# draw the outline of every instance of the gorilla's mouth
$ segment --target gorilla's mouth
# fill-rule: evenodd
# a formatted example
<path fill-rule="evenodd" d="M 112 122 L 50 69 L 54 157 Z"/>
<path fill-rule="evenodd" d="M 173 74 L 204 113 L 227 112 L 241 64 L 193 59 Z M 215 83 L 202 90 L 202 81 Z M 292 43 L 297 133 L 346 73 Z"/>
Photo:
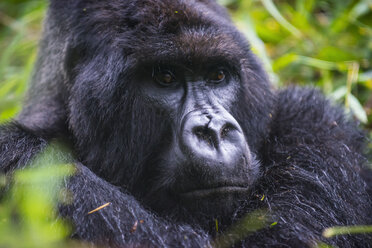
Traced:
<path fill-rule="evenodd" d="M 247 193 L 248 191 L 248 187 L 236 186 L 220 186 L 222 187 L 218 187 L 201 189 L 194 190 L 179 194 L 184 198 L 189 199 L 212 197 L 219 195 L 219 196 L 224 195 L 240 194 Z"/>

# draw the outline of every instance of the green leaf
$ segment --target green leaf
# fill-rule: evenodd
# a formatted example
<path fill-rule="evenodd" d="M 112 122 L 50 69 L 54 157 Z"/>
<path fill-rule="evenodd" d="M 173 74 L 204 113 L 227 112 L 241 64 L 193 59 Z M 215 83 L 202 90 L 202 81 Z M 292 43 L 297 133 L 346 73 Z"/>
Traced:
<path fill-rule="evenodd" d="M 334 100 L 337 101 L 345 97 L 347 93 L 347 87 L 345 86 L 343 86 L 339 88 L 328 96 Z"/>
<path fill-rule="evenodd" d="M 328 228 L 323 231 L 323 236 L 327 238 L 329 238 L 333 237 L 337 235 L 344 235 L 355 234 L 368 233 L 372 233 L 372 226 L 336 226 L 334 227 Z"/>
<path fill-rule="evenodd" d="M 301 32 L 295 27 L 285 19 L 279 11 L 274 4 L 272 0 L 261 0 L 261 1 L 270 14 L 285 28 L 296 37 L 299 38 L 303 37 L 302 36 Z"/>
<path fill-rule="evenodd" d="M 355 60 L 359 59 L 355 54 L 344 49 L 330 45 L 329 45 L 322 47 L 317 56 L 317 59 L 333 62 L 341 62 L 346 61 Z"/>
<path fill-rule="evenodd" d="M 273 70 L 276 72 L 289 65 L 298 59 L 298 55 L 292 53 L 288 53 L 283 56 L 280 57 L 274 61 L 273 66 Z"/>
<path fill-rule="evenodd" d="M 360 121 L 363 123 L 367 123 L 368 121 L 367 115 L 366 112 L 363 107 L 360 103 L 359 101 L 354 95 L 350 94 L 349 95 L 349 105 L 350 109 L 355 117 Z"/>

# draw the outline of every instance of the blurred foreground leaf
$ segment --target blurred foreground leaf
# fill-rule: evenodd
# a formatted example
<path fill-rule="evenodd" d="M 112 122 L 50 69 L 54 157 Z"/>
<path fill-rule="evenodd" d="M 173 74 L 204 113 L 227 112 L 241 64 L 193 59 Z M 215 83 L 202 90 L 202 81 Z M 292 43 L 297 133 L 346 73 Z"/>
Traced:
<path fill-rule="evenodd" d="M 59 145 L 54 144 L 47 148 L 45 152 L 36 158 L 34 162 L 25 169 L 16 171 L 13 175 L 8 177 L 8 182 L 2 197 L 0 204 L 0 247 L 14 248 L 31 247 L 61 247 L 64 243 L 70 232 L 69 226 L 63 220 L 59 218 L 56 212 L 59 196 L 62 192 L 63 180 L 74 173 L 74 166 L 65 163 L 71 159 L 66 150 Z"/>
<path fill-rule="evenodd" d="M 251 234 L 267 226 L 267 211 L 261 210 L 257 210 L 248 214 L 241 219 L 236 223 L 231 226 L 228 230 L 221 235 L 217 237 L 213 244 L 213 247 L 224 248 L 231 247 L 239 241 L 243 240 Z M 276 223 L 273 223 L 272 226 L 276 225 Z"/>
<path fill-rule="evenodd" d="M 337 235 L 358 234 L 365 233 L 372 233 L 372 226 L 338 226 L 334 227 L 328 228 L 323 231 L 323 236 L 327 238 L 329 238 L 333 237 Z"/>

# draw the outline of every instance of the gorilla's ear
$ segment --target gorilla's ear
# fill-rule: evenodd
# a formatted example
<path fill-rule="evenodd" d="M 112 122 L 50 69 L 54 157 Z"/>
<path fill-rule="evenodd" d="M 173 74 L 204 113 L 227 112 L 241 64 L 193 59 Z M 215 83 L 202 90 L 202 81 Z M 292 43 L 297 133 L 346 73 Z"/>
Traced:
<path fill-rule="evenodd" d="M 68 32 L 64 31 L 59 23 L 57 18 L 49 11 L 45 20 L 44 27 L 43 36 L 40 44 L 38 57 L 34 72 L 24 106 L 20 114 L 16 119 L 20 124 L 32 131 L 44 136 L 54 136 L 56 132 L 62 132 L 66 130 L 67 116 L 67 108 L 66 108 L 68 96 L 67 87 L 67 74 L 64 65 L 66 57 L 66 52 L 68 41 Z"/>

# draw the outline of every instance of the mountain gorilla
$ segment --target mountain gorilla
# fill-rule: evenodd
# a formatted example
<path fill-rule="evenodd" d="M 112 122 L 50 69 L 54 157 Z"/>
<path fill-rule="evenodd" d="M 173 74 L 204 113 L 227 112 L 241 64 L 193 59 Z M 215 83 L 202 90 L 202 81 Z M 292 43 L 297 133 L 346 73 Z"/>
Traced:
<path fill-rule="evenodd" d="M 234 27 L 225 10 L 212 0 L 116 0 L 110 1 L 88 0 L 51 0 L 48 12 L 35 75 L 23 110 L 16 120 L 0 127 L 0 163 L 2 171 L 8 173 L 23 167 L 53 139 L 68 139 L 74 152 L 77 173 L 64 181 L 74 197 L 72 204 L 60 206 L 60 215 L 69 218 L 74 224 L 73 237 L 107 246 L 192 247 L 210 246 L 216 235 L 216 221 L 222 233 L 239 220 L 258 209 L 267 209 L 268 226 L 239 238 L 238 246 L 252 247 L 277 246 L 305 247 L 314 245 L 319 241 L 344 247 L 369 247 L 371 240 L 367 235 L 348 235 L 327 239 L 322 236 L 322 230 L 332 226 L 371 224 L 371 203 L 366 182 L 360 177 L 365 163 L 363 152 L 365 139 L 354 123 L 345 118 L 342 110 L 333 106 L 316 91 L 309 89 L 292 88 L 278 92 L 271 89 L 264 71 L 252 53 L 244 36 Z M 86 213 L 108 202 L 112 205 L 91 214 Z"/>

